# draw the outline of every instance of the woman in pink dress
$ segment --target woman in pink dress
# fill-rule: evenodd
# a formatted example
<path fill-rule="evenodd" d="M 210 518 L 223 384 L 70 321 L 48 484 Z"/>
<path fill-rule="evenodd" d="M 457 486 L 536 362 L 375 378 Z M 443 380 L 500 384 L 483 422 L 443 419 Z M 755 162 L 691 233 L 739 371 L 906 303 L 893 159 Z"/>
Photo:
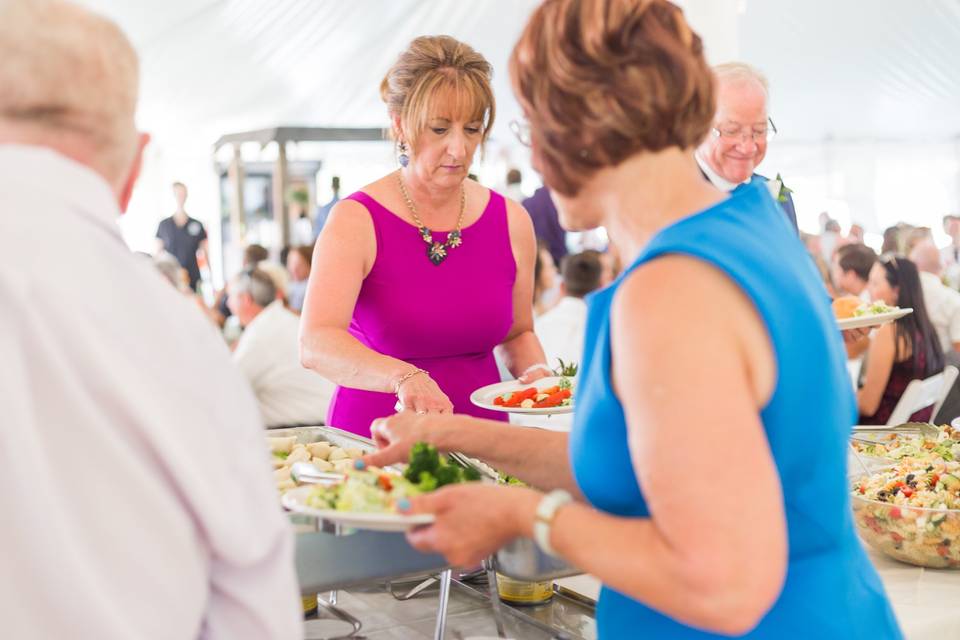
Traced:
<path fill-rule="evenodd" d="M 509 371 L 526 382 L 549 374 L 542 348 L 533 331 L 532 308 L 535 243 L 532 224 L 523 207 L 467 178 L 476 149 L 487 139 L 495 114 L 490 65 L 478 52 L 451 37 L 417 37 L 400 57 L 382 82 L 381 93 L 389 112 L 401 167 L 336 204 L 318 239 L 301 320 L 301 357 L 305 365 L 339 385 L 326 420 L 330 425 L 368 436 L 372 420 L 393 414 L 397 405 L 419 413 L 465 413 L 504 421 L 506 416 L 474 407 L 468 399 L 473 389 L 500 381 L 492 350 L 497 346 Z"/>

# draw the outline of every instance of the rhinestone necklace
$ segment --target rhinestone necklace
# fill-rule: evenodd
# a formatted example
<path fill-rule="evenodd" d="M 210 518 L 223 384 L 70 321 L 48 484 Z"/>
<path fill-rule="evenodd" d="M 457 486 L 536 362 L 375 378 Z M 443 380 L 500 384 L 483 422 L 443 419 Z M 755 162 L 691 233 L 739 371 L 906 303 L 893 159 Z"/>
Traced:
<path fill-rule="evenodd" d="M 434 241 L 432 233 L 422 222 L 417 213 L 416 208 L 405 187 L 400 171 L 398 169 L 397 174 L 399 187 L 403 198 L 416 224 L 422 239 L 427 245 L 427 257 L 434 265 L 438 265 L 444 261 L 448 255 L 448 251 L 462 245 L 461 229 L 465 207 L 465 193 L 462 183 L 460 187 L 460 208 L 456 228 L 449 233 L 446 241 L 441 243 Z"/>

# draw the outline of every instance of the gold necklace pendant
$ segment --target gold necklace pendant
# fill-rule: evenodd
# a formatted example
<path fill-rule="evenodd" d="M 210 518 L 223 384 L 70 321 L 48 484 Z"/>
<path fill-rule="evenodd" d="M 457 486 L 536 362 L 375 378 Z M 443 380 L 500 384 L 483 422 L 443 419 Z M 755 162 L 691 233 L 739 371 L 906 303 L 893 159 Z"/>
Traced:
<path fill-rule="evenodd" d="M 427 258 L 436 266 L 443 262 L 449 254 L 449 250 L 457 248 L 463 245 L 462 230 L 462 224 L 465 208 L 465 191 L 463 185 L 460 186 L 460 209 L 456 228 L 448 234 L 447 240 L 443 242 L 434 241 L 432 231 L 423 224 L 416 211 L 416 207 L 412 199 L 407 192 L 403 181 L 401 173 L 398 169 L 397 174 L 399 187 L 404 200 L 415 222 L 422 240 L 427 244 Z"/>

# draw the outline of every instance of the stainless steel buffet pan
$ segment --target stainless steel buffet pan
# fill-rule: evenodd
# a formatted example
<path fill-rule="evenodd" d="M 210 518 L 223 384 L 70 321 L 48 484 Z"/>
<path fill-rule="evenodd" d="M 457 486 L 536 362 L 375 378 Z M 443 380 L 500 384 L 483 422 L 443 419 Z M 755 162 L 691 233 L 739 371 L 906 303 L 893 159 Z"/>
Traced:
<path fill-rule="evenodd" d="M 297 532 L 296 541 L 295 560 L 301 592 L 307 594 L 346 588 L 388 579 L 396 579 L 415 575 L 440 572 L 449 566 L 442 556 L 422 553 L 410 546 L 402 533 L 345 530 L 339 529 L 333 524 L 298 514 L 289 514 Z M 345 448 L 356 447 L 368 452 L 376 447 L 372 440 L 331 427 L 318 426 L 268 430 L 267 437 L 283 437 L 296 436 L 298 443 L 306 444 L 323 441 Z"/>

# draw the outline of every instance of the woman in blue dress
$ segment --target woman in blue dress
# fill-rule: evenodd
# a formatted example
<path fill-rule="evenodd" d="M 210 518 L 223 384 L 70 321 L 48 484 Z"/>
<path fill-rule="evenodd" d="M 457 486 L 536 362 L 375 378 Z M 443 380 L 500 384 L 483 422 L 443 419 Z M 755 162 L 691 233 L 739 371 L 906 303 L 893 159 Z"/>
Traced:
<path fill-rule="evenodd" d="M 510 73 L 529 122 L 534 162 L 554 196 L 563 226 L 574 231 L 604 226 L 629 268 L 609 287 L 591 296 L 573 429 L 569 435 L 512 427 L 462 416 L 399 415 L 373 425 L 382 449 L 364 461 L 379 466 L 403 459 L 414 441 L 428 440 L 442 450 L 464 452 L 543 490 L 464 484 L 413 499 L 409 511 L 435 513 L 436 523 L 408 534 L 415 547 L 443 552 L 455 564 L 471 565 L 517 536 L 525 536 L 604 582 L 597 613 L 600 638 L 900 638 L 900 632 L 880 582 L 854 533 L 845 468 L 847 441 L 857 411 L 845 368 L 844 350 L 821 282 L 797 237 L 763 183 L 746 185 L 727 196 L 702 179 L 692 149 L 718 125 L 746 130 L 735 152 L 748 155 L 766 122 L 714 123 L 714 83 L 698 36 L 689 29 L 680 10 L 664 0 L 547 0 L 535 11 L 512 55 Z"/>

